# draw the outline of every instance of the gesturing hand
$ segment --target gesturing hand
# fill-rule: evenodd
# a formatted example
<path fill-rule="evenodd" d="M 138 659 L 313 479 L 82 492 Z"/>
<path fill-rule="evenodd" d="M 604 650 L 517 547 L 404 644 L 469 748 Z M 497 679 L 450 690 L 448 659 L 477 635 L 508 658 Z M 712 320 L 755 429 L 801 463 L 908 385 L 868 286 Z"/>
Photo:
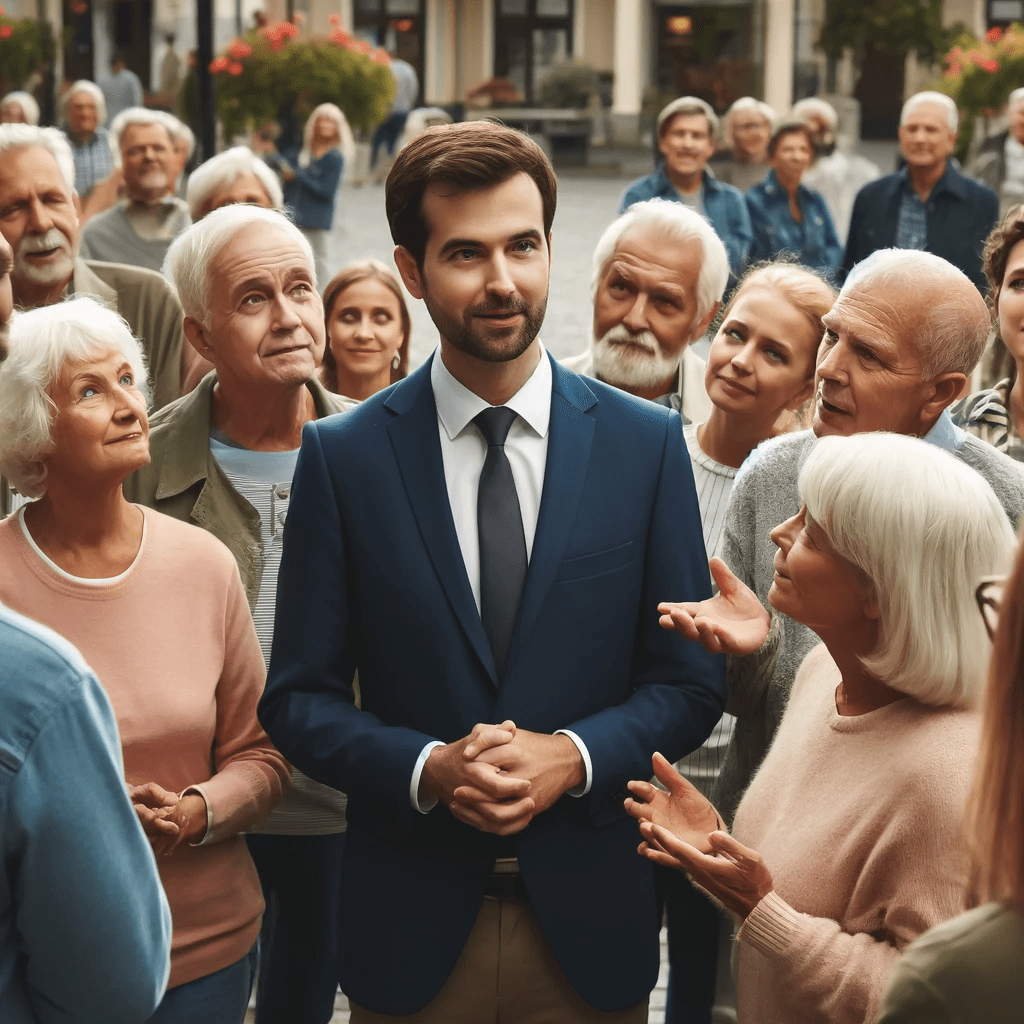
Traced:
<path fill-rule="evenodd" d="M 697 849 L 708 853 L 712 848 L 707 834 L 722 827 L 722 822 L 713 805 L 659 753 L 654 753 L 652 761 L 655 776 L 667 788 L 667 792 L 645 781 L 630 781 L 627 786 L 637 799 L 627 798 L 624 803 L 626 811 L 641 823 L 655 823 Z"/>
<path fill-rule="evenodd" d="M 771 617 L 754 592 L 738 579 L 720 558 L 712 557 L 709 567 L 720 592 L 704 602 L 659 603 L 660 624 L 663 628 L 677 631 L 690 640 L 698 640 L 709 652 L 739 655 L 752 654 L 762 645 L 770 630 Z"/>
<path fill-rule="evenodd" d="M 129 797 L 157 856 L 167 856 L 184 841 L 196 842 L 205 834 L 207 825 L 206 802 L 200 794 L 190 792 L 181 797 L 164 789 L 153 781 L 140 786 L 129 785 Z"/>

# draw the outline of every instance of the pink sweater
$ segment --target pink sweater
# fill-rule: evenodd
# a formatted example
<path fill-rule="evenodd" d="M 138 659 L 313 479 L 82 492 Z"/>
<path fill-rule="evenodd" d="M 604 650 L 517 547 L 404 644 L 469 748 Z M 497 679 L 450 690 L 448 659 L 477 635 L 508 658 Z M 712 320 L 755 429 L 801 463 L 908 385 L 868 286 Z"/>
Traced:
<path fill-rule="evenodd" d="M 210 533 L 144 508 L 146 527 L 142 548 L 130 569 L 112 582 L 83 582 L 64 576 L 48 565 L 26 539 L 16 514 L 0 523 L 0 601 L 60 633 L 78 647 L 107 690 L 118 721 L 127 781 L 135 785 L 153 781 L 176 793 L 195 785 L 207 800 L 211 828 L 202 845 L 184 845 L 157 861 L 173 917 L 171 988 L 229 966 L 248 952 L 257 937 L 264 905 L 258 878 L 240 832 L 263 819 L 280 797 L 290 769 L 257 722 L 256 707 L 264 685 L 264 663 L 234 558 Z M 68 800 L 88 779 L 69 780 Z"/>
<path fill-rule="evenodd" d="M 966 858 L 963 811 L 978 747 L 980 722 L 975 712 L 927 707 L 908 697 L 865 715 L 841 718 L 835 708 L 835 692 L 841 675 L 823 644 L 807 655 L 797 674 L 785 715 L 770 751 L 738 808 L 733 833 L 739 841 L 759 852 L 773 876 L 775 890 L 752 911 L 738 933 L 738 1007 L 741 1024 L 849 1024 L 874 1021 L 888 976 L 905 948 L 917 935 L 965 910 Z"/>

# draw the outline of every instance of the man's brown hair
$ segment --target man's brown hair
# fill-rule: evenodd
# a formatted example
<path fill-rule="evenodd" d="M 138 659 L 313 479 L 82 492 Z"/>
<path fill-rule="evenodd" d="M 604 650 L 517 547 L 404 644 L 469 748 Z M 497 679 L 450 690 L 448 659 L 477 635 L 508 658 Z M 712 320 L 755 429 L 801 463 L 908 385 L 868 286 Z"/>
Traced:
<path fill-rule="evenodd" d="M 401 151 L 393 165 L 386 182 L 386 211 L 393 241 L 410 252 L 421 267 L 431 228 L 422 214 L 422 198 L 429 185 L 441 185 L 452 195 L 490 188 L 505 182 L 522 172 L 528 174 L 538 187 L 542 199 L 545 237 L 550 231 L 556 208 L 557 181 L 549 160 L 536 142 L 523 133 L 491 121 L 473 121 L 428 128 Z"/>

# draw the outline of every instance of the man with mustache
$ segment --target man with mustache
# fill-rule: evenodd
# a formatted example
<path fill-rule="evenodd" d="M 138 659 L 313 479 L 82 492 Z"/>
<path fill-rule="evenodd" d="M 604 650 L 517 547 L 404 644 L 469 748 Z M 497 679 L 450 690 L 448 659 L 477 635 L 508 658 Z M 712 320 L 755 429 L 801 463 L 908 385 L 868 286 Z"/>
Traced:
<path fill-rule="evenodd" d="M 110 127 L 110 134 L 117 161 L 122 170 L 127 197 L 90 220 L 82 231 L 82 253 L 85 258 L 144 267 L 159 272 L 171 242 L 191 224 L 186 202 L 174 195 L 175 181 L 181 166 L 175 150 L 169 117 L 161 112 L 135 107 L 124 111 L 115 118 Z"/>
<path fill-rule="evenodd" d="M 580 355 L 563 360 L 565 367 L 677 410 L 687 421 L 704 422 L 712 408 L 704 386 L 705 362 L 688 347 L 703 336 L 719 308 L 729 273 L 727 249 L 705 219 L 683 205 L 656 198 L 634 205 L 609 226 L 595 249 L 591 290 L 594 307 L 593 338 L 590 348 Z"/>

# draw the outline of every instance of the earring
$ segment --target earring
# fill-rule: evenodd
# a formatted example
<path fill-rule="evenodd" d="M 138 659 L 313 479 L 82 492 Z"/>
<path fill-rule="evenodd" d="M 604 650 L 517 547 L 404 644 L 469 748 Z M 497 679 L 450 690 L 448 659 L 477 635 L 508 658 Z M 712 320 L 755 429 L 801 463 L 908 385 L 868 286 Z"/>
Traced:
<path fill-rule="evenodd" d="M 391 364 L 396 371 L 400 365 L 401 359 L 399 351 L 396 351 Z"/>

